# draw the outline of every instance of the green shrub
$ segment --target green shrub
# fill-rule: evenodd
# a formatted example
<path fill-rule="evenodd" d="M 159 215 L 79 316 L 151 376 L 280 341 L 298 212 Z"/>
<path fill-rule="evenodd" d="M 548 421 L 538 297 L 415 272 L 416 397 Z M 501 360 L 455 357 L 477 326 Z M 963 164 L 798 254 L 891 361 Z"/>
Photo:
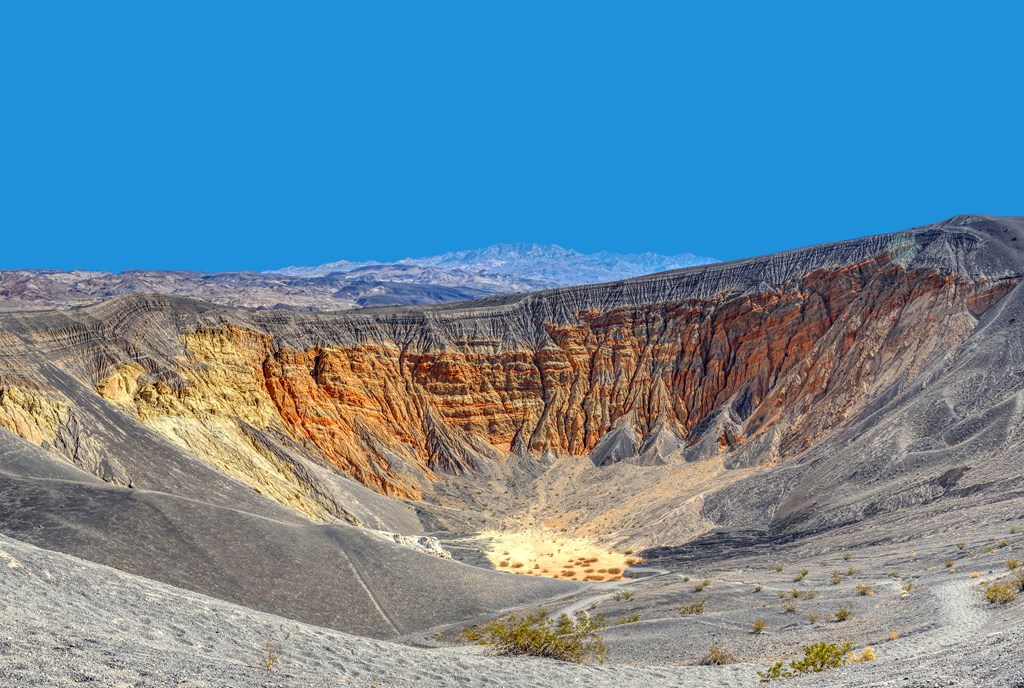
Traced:
<path fill-rule="evenodd" d="M 798 660 L 792 660 L 786 665 L 782 662 L 778 662 L 764 672 L 757 672 L 763 682 L 784 678 L 790 678 L 799 674 L 810 673 L 817 673 L 842 667 L 846 662 L 846 656 L 852 648 L 852 642 L 846 642 L 841 645 L 833 643 L 819 642 L 803 647 L 804 657 Z"/>
<path fill-rule="evenodd" d="M 641 621 L 641 616 L 638 614 L 632 614 L 626 616 L 620 617 L 616 623 L 616 625 L 624 625 Z"/>
<path fill-rule="evenodd" d="M 751 628 L 753 633 L 763 633 L 765 630 L 767 625 L 766 621 L 762 619 L 758 619 L 752 624 Z"/>
<path fill-rule="evenodd" d="M 679 610 L 680 614 L 684 616 L 699 614 L 703 614 L 705 610 L 705 599 L 700 599 L 688 604 L 680 605 Z"/>
<path fill-rule="evenodd" d="M 604 662 L 606 647 L 598 632 L 607 626 L 603 617 L 593 617 L 581 612 L 574 617 L 564 614 L 552 619 L 544 610 L 530 615 L 515 615 L 464 630 L 463 635 L 467 640 L 478 644 L 494 646 L 500 654 L 538 656 L 569 662 L 581 663 L 591 659 Z"/>
<path fill-rule="evenodd" d="M 774 566 L 774 570 L 777 572 L 781 572 L 783 570 L 783 566 L 778 564 Z"/>
<path fill-rule="evenodd" d="M 839 609 L 834 616 L 836 622 L 842 622 L 852 617 L 853 613 L 852 610 L 844 606 Z"/>

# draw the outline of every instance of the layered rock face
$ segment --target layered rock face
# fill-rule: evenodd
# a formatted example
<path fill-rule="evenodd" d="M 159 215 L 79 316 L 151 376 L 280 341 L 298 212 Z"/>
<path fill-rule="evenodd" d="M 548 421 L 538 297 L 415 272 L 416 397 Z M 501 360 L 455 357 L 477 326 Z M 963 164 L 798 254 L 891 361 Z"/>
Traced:
<path fill-rule="evenodd" d="M 29 348 L 168 440 L 266 495 L 319 520 L 339 517 L 344 509 L 330 500 L 312 476 L 310 463 L 341 472 L 387 496 L 419 500 L 440 483 L 481 474 L 515 456 L 575 457 L 604 467 L 624 460 L 649 465 L 719 459 L 725 468 L 763 468 L 798 456 L 882 396 L 904 385 L 969 338 L 980 316 L 1017 284 L 1022 274 L 1016 239 L 1023 234 L 1020 222 L 969 217 L 915 230 L 744 261 L 681 270 L 633 280 L 422 309 L 386 309 L 319 315 L 239 311 L 159 297 L 117 300 L 69 314 L 6 316 L 4 330 L 17 336 L 12 348 Z M 24 400 L 34 376 L 5 375 L 9 402 L 0 404 L 0 425 L 38 444 L 56 438 L 61 411 L 45 410 L 33 426 Z M 58 406 L 67 401 L 38 383 L 33 390 Z"/>

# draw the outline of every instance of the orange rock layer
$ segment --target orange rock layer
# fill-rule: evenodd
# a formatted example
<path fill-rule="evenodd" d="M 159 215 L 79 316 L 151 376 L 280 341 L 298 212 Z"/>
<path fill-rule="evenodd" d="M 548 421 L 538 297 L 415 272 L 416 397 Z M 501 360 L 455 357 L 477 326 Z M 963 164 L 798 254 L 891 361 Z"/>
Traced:
<path fill-rule="evenodd" d="M 394 497 L 420 498 L 422 487 L 440 475 L 470 472 L 482 461 L 498 461 L 510 451 L 586 456 L 613 428 L 626 427 L 640 440 L 667 428 L 697 453 L 736 452 L 761 437 L 756 463 L 770 463 L 799 453 L 884 391 L 909 380 L 927 364 L 962 342 L 972 332 L 977 316 L 1008 291 L 1011 282 L 979 283 L 923 270 L 907 272 L 897 263 L 881 258 L 838 269 L 817 270 L 796 283 L 756 293 L 726 293 L 709 299 L 580 312 L 571 323 L 543 323 L 547 340 L 536 349 L 511 348 L 499 341 L 468 339 L 451 346 L 415 350 L 406 342 L 387 339 L 354 346 L 316 346 L 300 350 L 279 347 L 273 336 L 228 323 L 183 336 L 199 370 L 183 377 L 191 383 L 173 394 L 191 399 L 187 407 L 156 403 L 160 395 L 141 388 L 135 399 L 140 415 L 210 413 L 256 425 L 278 427 L 364 484 Z"/>

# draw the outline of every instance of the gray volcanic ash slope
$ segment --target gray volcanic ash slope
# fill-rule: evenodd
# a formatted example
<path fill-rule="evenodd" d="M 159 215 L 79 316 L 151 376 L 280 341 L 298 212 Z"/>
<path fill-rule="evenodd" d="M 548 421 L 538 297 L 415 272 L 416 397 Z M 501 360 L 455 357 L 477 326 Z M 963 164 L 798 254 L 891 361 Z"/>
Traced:
<path fill-rule="evenodd" d="M 1024 380 L 1024 219 L 965 216 L 915 230 L 615 282 L 426 307 L 394 307 L 326 314 L 234 309 L 194 300 L 145 294 L 65 311 L 0 314 L 0 532 L 22 540 L 290 619 L 381 638 L 419 638 L 513 608 L 591 604 L 625 615 L 637 610 L 610 604 L 608 591 L 627 582 L 591 583 L 583 564 L 546 570 L 541 557 L 525 561 L 499 538 L 489 561 L 529 575 L 513 575 L 463 564 L 430 556 L 375 532 L 440 536 L 467 551 L 466 534 L 544 532 L 618 551 L 641 551 L 655 568 L 636 586 L 644 622 L 607 631 L 613 663 L 691 664 L 709 643 L 728 640 L 745 662 L 778 656 L 819 637 L 876 644 L 893 630 L 916 639 L 892 645 L 887 665 L 855 670 L 882 686 L 898 659 L 976 644 L 996 660 L 1003 655 L 978 634 L 1019 638 L 1020 621 L 986 608 L 968 571 L 998 579 L 1020 547 L 1024 492 L 1020 427 Z M 798 622 L 745 590 L 754 581 L 775 596 L 801 582 L 822 599 L 806 612 L 817 618 L 849 604 L 857 619 L 847 625 Z M 708 598 L 710 625 L 681 618 L 675 607 L 695 594 L 682 576 L 715 579 Z M 759 613 L 777 630 L 761 639 L 746 632 Z M 743 664 L 720 675 L 743 686 L 753 671 Z M 919 598 L 900 594 L 905 581 L 927 585 Z M 855 594 L 854 580 L 874 587 L 878 597 Z M 856 564 L 835 563 L 847 547 Z M 928 626 L 928 615 L 942 615 L 941 629 Z M 791 569 L 813 571 L 796 581 Z M 976 664 L 965 676 L 984 676 Z"/>

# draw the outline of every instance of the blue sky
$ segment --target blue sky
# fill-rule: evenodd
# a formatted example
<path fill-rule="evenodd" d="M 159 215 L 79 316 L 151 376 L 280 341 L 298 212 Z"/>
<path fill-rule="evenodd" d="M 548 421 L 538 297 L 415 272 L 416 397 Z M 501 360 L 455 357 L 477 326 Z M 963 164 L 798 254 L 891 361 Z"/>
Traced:
<path fill-rule="evenodd" d="M 683 252 L 734 258 L 927 223 L 960 213 L 1024 214 L 1024 162 L 1020 38 L 1022 13 L 1009 3 L 715 3 L 247 2 L 243 3 L 25 2 L 0 6 L 0 267 L 258 269 L 342 259 L 393 259 L 508 241 L 549 242 L 584 250 Z"/>

